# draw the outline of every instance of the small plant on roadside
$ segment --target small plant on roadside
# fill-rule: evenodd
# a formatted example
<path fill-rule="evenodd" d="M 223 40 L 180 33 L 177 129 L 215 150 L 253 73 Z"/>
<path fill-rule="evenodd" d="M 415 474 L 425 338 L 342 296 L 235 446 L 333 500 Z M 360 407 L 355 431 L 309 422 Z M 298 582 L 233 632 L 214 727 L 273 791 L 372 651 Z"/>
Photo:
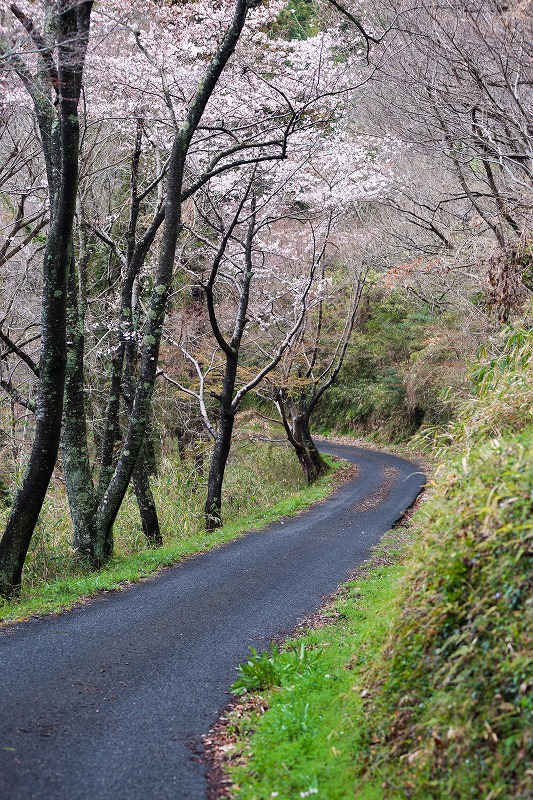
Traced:
<path fill-rule="evenodd" d="M 254 647 L 250 648 L 251 658 L 238 666 L 239 678 L 231 685 L 231 693 L 237 696 L 241 696 L 247 692 L 282 686 L 289 682 L 294 682 L 314 668 L 321 655 L 320 651 L 307 649 L 302 641 L 298 646 L 281 651 L 276 643 L 272 643 L 270 651 L 259 653 Z"/>

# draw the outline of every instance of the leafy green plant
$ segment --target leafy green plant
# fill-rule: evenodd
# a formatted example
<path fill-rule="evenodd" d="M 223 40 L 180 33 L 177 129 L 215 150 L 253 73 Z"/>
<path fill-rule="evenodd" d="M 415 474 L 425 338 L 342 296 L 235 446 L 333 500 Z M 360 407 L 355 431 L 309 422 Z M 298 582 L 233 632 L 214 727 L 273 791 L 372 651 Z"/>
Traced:
<path fill-rule="evenodd" d="M 270 32 L 270 35 L 279 36 L 287 40 L 300 39 L 306 39 L 310 36 L 315 35 L 318 31 L 317 5 L 313 0 L 289 0 L 286 6 L 280 13 Z"/>
<path fill-rule="evenodd" d="M 376 778 L 385 775 L 420 800 L 475 797 L 508 798 L 527 796 L 528 777 L 526 753 L 533 747 L 531 727 L 533 664 L 531 653 L 532 608 L 533 524 L 531 518 L 533 436 L 530 428 L 519 436 L 478 444 L 465 455 L 459 452 L 441 473 L 436 491 L 417 519 L 418 546 L 398 599 L 398 613 L 390 639 L 369 679 L 373 698 L 368 710 L 375 740 L 380 743 L 368 773 Z"/>
<path fill-rule="evenodd" d="M 295 682 L 315 667 L 321 655 L 320 651 L 307 649 L 302 641 L 298 646 L 281 651 L 276 643 L 272 643 L 270 651 L 259 653 L 254 647 L 250 648 L 251 657 L 238 667 L 239 677 L 231 686 L 231 693 L 239 697 L 247 692 L 267 689 L 284 685 L 288 682 Z"/>
<path fill-rule="evenodd" d="M 423 308 L 404 292 L 396 290 L 386 295 L 376 287 L 369 293 L 362 318 L 352 338 L 345 362 L 336 383 L 321 401 L 314 422 L 324 429 L 370 435 L 385 441 L 406 441 L 423 425 L 442 424 L 450 419 L 454 407 L 442 399 L 442 387 L 451 386 L 455 395 L 462 384 L 468 384 L 464 374 L 468 359 L 474 355 L 476 338 L 468 331 L 463 331 L 460 319 L 447 311 L 438 312 Z"/>

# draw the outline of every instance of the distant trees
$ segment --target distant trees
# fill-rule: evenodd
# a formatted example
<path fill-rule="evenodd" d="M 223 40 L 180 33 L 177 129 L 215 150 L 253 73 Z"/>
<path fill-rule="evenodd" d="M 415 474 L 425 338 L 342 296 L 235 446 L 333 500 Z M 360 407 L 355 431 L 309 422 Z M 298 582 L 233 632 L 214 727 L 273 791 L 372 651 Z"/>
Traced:
<path fill-rule="evenodd" d="M 530 222 L 532 179 L 531 121 L 532 103 L 531 80 L 531 16 L 512 4 L 504 8 L 496 3 L 475 3 L 467 6 L 454 4 L 453 0 L 434 2 L 427 0 L 414 12 L 402 12 L 407 31 L 400 36 L 405 48 L 392 62 L 399 68 L 399 79 L 404 87 L 403 120 L 414 141 L 437 145 L 448 161 L 460 189 L 459 196 L 469 207 L 468 213 L 479 217 L 501 247 L 514 240 Z"/>
<path fill-rule="evenodd" d="M 0 104 L 0 192 L 3 199 L 0 214 L 2 233 L 0 249 L 0 267 L 2 278 L 2 315 L 0 319 L 0 384 L 12 405 L 12 419 L 17 410 L 35 413 L 38 367 L 38 344 L 40 337 L 40 292 L 41 288 L 40 265 L 43 253 L 31 244 L 37 242 L 41 248 L 46 239 L 45 228 L 49 224 L 46 173 L 37 132 L 29 119 L 4 104 Z"/>
<path fill-rule="evenodd" d="M 397 139 L 398 147 L 390 162 L 395 177 L 390 190 L 381 200 L 387 211 L 377 222 L 388 251 L 384 258 L 413 263 L 418 256 L 423 270 L 429 263 L 447 301 L 463 302 L 457 281 L 461 263 L 464 276 L 472 275 L 485 292 L 489 304 L 495 302 L 505 317 L 506 293 L 510 302 L 517 298 L 525 243 L 531 233 L 532 184 L 531 89 L 532 21 L 530 11 L 516 2 L 506 5 L 490 2 L 457 3 L 453 0 L 427 0 L 414 6 L 400 2 L 385 2 L 378 8 L 367 3 L 358 12 L 332 0 L 335 7 L 344 9 L 349 29 L 366 32 L 369 57 L 380 79 L 371 82 L 363 101 L 357 97 L 358 109 L 365 108 L 365 118 L 384 133 Z M 387 226 L 387 216 L 391 211 L 394 224 Z"/>

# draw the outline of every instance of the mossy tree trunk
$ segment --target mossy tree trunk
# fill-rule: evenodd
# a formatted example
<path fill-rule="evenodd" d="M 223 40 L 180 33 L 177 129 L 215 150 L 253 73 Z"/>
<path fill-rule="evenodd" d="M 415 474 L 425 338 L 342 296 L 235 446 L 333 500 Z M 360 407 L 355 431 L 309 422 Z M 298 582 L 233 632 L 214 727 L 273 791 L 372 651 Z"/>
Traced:
<path fill-rule="evenodd" d="M 155 547 L 160 546 L 163 542 L 157 510 L 150 483 L 150 477 L 148 465 L 148 455 L 151 442 L 152 426 L 147 424 L 142 446 L 132 473 L 132 482 L 141 520 L 142 530 L 149 544 Z M 124 386 L 123 395 L 129 418 L 131 413 L 136 380 L 136 368 L 138 357 L 138 347 L 136 338 L 132 337 L 126 344 L 124 371 Z M 134 313 L 135 321 L 139 314 Z"/>
<path fill-rule="evenodd" d="M 238 345 L 235 350 L 226 355 L 226 365 L 223 386 L 221 394 L 218 398 L 221 404 L 219 418 L 219 423 L 209 469 L 207 494 L 205 506 L 205 523 L 207 531 L 212 531 L 222 525 L 222 490 L 226 466 L 231 447 L 235 415 L 238 408 L 233 408 L 233 402 L 237 372 L 238 358 Z"/>
<path fill-rule="evenodd" d="M 157 510 L 150 483 L 149 474 L 146 463 L 144 445 L 132 474 L 132 481 L 141 519 L 141 524 L 144 535 L 151 546 L 156 547 L 161 546 L 163 542 Z"/>
<path fill-rule="evenodd" d="M 34 443 L 22 484 L 17 492 L 0 546 L 0 594 L 7 596 L 17 591 L 21 581 L 23 565 L 54 468 L 59 448 L 64 397 L 66 357 L 67 280 L 72 256 L 72 234 L 78 178 L 79 129 L 78 106 L 89 31 L 92 3 L 81 1 L 75 4 L 62 0 L 57 5 L 52 23 L 55 39 L 52 43 L 37 32 L 33 23 L 18 8 L 13 11 L 23 24 L 39 54 L 38 74 L 34 76 L 19 56 L 9 56 L 10 60 L 33 100 L 37 120 L 39 125 L 49 184 L 50 204 L 50 225 L 43 261 L 42 328 L 39 370 L 39 386 Z"/>
<path fill-rule="evenodd" d="M 73 528 L 73 546 L 76 552 L 85 557 L 93 564 L 98 562 L 101 555 L 95 552 L 97 503 L 87 443 L 87 429 L 84 388 L 84 318 L 83 309 L 78 306 L 78 283 L 74 259 L 72 256 L 68 281 L 67 334 L 67 361 L 61 447 L 62 461 Z"/>
<path fill-rule="evenodd" d="M 276 402 L 284 427 L 288 441 L 294 449 L 308 485 L 311 484 L 322 474 L 327 470 L 327 466 L 320 454 L 312 437 L 309 424 L 310 416 L 305 407 L 305 394 L 301 394 L 299 403 L 287 392 L 279 391 Z"/>

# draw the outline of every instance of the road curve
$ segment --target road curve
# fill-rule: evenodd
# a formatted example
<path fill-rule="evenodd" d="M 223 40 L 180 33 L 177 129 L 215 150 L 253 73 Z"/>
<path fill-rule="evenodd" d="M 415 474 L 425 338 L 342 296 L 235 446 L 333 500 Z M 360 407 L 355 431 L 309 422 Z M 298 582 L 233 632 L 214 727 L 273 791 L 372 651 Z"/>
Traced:
<path fill-rule="evenodd" d="M 414 501 L 425 479 L 413 464 L 391 455 L 340 445 L 324 444 L 321 449 L 359 464 L 361 473 L 325 502 L 300 515 L 186 561 L 156 577 L 124 591 L 101 596 L 74 611 L 52 618 L 35 619 L 4 630 L 0 635 L 0 799 L 27 800 L 200 800 L 206 796 L 204 766 L 192 758 L 189 745 L 200 740 L 227 700 L 226 691 L 235 677 L 235 666 L 246 657 L 249 645 L 264 646 L 270 639 L 293 629 L 301 618 L 319 606 L 367 555 L 369 550 Z"/>

